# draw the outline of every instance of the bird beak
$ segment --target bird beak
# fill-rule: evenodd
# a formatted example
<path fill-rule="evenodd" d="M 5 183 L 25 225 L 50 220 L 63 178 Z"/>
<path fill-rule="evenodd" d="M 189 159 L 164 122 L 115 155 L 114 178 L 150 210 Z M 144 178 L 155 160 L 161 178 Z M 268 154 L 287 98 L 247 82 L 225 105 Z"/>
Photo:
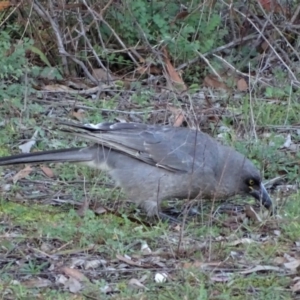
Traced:
<path fill-rule="evenodd" d="M 254 189 L 250 192 L 251 195 L 258 200 L 268 209 L 270 209 L 272 206 L 272 201 L 267 191 L 262 183 L 261 182 L 260 188 L 258 190 Z"/>

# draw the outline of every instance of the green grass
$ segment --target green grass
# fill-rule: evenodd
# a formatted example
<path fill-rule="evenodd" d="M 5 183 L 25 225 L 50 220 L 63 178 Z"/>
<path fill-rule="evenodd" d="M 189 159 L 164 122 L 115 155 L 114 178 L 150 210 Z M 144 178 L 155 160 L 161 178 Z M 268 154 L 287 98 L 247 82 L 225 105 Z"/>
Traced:
<path fill-rule="evenodd" d="M 300 193 L 282 195 L 276 192 L 272 197 L 279 207 L 281 219 L 265 218 L 262 223 L 238 222 L 226 214 L 216 214 L 211 221 L 211 206 L 209 202 L 203 202 L 200 210 L 203 214 L 196 220 L 191 220 L 184 226 L 173 226 L 160 222 L 151 226 L 133 221 L 130 217 L 140 218 L 134 207 L 121 200 L 124 196 L 119 190 L 111 188 L 111 181 L 103 173 L 80 166 L 50 164 L 56 177 L 47 179 L 38 167 L 25 179 L 13 184 L 5 177 L 0 184 L 11 183 L 10 191 L 2 194 L 0 202 L 0 287 L 3 299 L 67 299 L 87 296 L 93 299 L 258 299 L 293 299 L 291 289 L 293 276 L 286 276 L 284 266 L 275 264 L 275 258 L 282 258 L 287 254 L 293 256 L 295 243 L 300 240 Z M 235 106 L 245 117 L 239 128 L 235 122 L 224 121 L 231 131 L 225 142 L 232 145 L 252 159 L 269 179 L 285 173 L 287 182 L 295 184 L 299 174 L 297 162 L 299 154 L 277 150 L 284 142 L 284 136 L 270 125 L 293 124 L 299 105 L 294 99 L 290 101 L 291 110 L 287 112 L 286 105 L 274 105 L 258 100 L 252 106 L 259 139 L 256 144 L 251 136 L 251 126 L 249 99 L 245 98 Z M 18 141 L 32 136 L 37 127 L 40 131 L 39 140 L 35 148 L 45 149 L 79 145 L 81 141 L 49 131 L 48 120 L 35 116 L 31 119 L 23 119 L 22 123 L 30 129 L 19 130 L 19 120 L 12 118 L 0 132 L 0 156 L 10 155 L 12 147 L 17 154 Z M 60 269 L 65 266 L 76 270 L 89 281 L 79 279 L 81 289 L 73 295 L 69 288 L 57 278 L 70 278 Z M 110 117 L 99 116 L 99 109 L 105 104 L 84 103 L 93 106 L 86 119 L 98 122 Z M 282 271 L 267 271 L 251 272 L 246 275 L 241 273 L 259 265 L 280 267 Z M 78 216 L 78 209 L 85 200 L 92 201 L 92 205 L 83 216 Z M 169 273 L 168 281 L 160 283 L 154 281 L 155 273 Z M 112 208 L 112 212 L 96 215 L 95 205 Z M 17 172 L 23 166 L 14 166 L 1 169 L 2 174 Z M 139 280 L 147 289 L 132 287 L 129 283 L 131 279 Z M 85 263 L 101 259 L 101 264 L 93 268 L 85 268 Z M 147 244 L 152 251 L 152 255 L 144 255 L 141 249 L 141 244 Z M 37 287 L 38 280 L 49 280 L 51 286 Z M 99 292 L 108 286 L 113 290 L 112 295 Z M 260 135 L 259 127 L 270 133 L 267 137 Z M 132 260 L 134 264 L 126 264 L 119 256 Z M 249 238 L 253 243 L 233 243 Z M 238 133 L 241 127 L 245 133 L 244 140 Z M 53 199 L 65 200 L 68 204 L 54 202 Z M 109 101 L 106 107 L 114 107 Z M 214 208 L 218 207 L 221 203 L 215 203 Z M 35 113 L 29 109 L 30 115 Z"/>

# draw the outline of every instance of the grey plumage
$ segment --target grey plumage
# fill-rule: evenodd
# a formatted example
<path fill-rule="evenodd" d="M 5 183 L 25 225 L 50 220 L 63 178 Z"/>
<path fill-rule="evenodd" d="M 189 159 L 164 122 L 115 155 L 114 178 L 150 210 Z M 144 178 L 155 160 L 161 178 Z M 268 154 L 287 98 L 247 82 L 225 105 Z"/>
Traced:
<path fill-rule="evenodd" d="M 135 123 L 102 123 L 95 125 L 84 125 L 64 122 L 62 131 L 87 139 L 95 143 L 92 147 L 66 149 L 17 155 L 0 158 L 0 165 L 5 165 L 26 163 L 55 162 L 80 162 L 92 167 L 104 170 L 113 178 L 117 185 L 123 188 L 129 199 L 142 206 L 150 217 L 158 213 L 162 199 L 179 198 L 191 198 L 225 199 L 237 194 L 248 194 L 261 201 L 268 209 L 272 204 L 271 200 L 262 183 L 261 177 L 256 167 L 246 157 L 229 147 L 222 145 L 205 133 L 187 128 L 177 128 L 168 126 L 150 125 Z"/>

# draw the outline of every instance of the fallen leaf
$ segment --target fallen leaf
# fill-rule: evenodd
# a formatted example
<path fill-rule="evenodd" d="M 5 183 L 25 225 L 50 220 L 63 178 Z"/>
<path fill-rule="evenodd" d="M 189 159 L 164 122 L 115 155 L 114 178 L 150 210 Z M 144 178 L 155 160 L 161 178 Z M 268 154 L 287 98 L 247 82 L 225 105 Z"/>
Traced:
<path fill-rule="evenodd" d="M 125 257 L 118 254 L 117 253 L 116 258 L 119 259 L 121 261 L 125 262 L 126 264 L 134 266 L 138 266 L 141 267 L 141 263 L 139 262 L 132 261 L 131 259 L 127 258 L 125 258 Z"/>
<path fill-rule="evenodd" d="M 32 168 L 30 165 L 27 165 L 24 169 L 20 170 L 17 174 L 14 175 L 12 179 L 14 184 L 15 183 L 17 182 L 17 181 L 26 177 L 31 173 L 33 169 Z"/>
<path fill-rule="evenodd" d="M 141 246 L 141 252 L 144 254 L 148 254 L 152 253 L 151 249 L 150 248 L 146 242 L 143 242 Z"/>
<path fill-rule="evenodd" d="M 64 85 L 58 84 L 55 84 L 51 85 L 45 85 L 43 88 L 44 91 L 53 92 L 67 92 L 74 91 L 74 90 Z"/>
<path fill-rule="evenodd" d="M 89 208 L 89 205 L 90 201 L 88 201 L 85 197 L 85 199 L 82 203 L 77 210 L 77 212 L 78 216 L 83 217 L 84 217 Z"/>
<path fill-rule="evenodd" d="M 100 205 L 95 205 L 94 207 L 94 204 L 91 208 L 93 212 L 97 215 L 99 215 L 107 213 L 107 209 L 104 207 Z"/>
<path fill-rule="evenodd" d="M 184 113 L 181 111 L 177 116 L 176 114 L 175 121 L 173 124 L 174 127 L 180 127 L 184 121 L 185 120 Z"/>
<path fill-rule="evenodd" d="M 79 281 L 89 281 L 87 277 L 81 272 L 79 270 L 70 268 L 65 266 L 65 267 L 60 268 L 60 271 L 66 275 L 75 279 Z"/>
<path fill-rule="evenodd" d="M 136 68 L 135 71 L 136 73 L 142 75 L 146 74 L 149 68 L 146 66 L 140 66 Z"/>
<path fill-rule="evenodd" d="M 41 288 L 45 287 L 52 286 L 52 282 L 50 280 L 46 279 L 34 279 L 30 280 L 22 282 L 22 286 L 23 285 L 29 288 Z"/>
<path fill-rule="evenodd" d="M 300 281 L 297 281 L 291 288 L 293 292 L 299 292 L 300 290 Z"/>
<path fill-rule="evenodd" d="M 236 246 L 242 244 L 250 244 L 254 242 L 252 239 L 248 238 L 243 238 L 239 239 L 229 243 L 230 246 Z"/>
<path fill-rule="evenodd" d="M 1 191 L 6 192 L 10 191 L 11 187 L 11 184 L 3 184 L 2 186 L 1 184 L 1 188 L 0 186 Z"/>
<path fill-rule="evenodd" d="M 12 4 L 11 5 L 10 1 L 1 1 L 0 4 L 0 11 L 2 11 L 11 6 Z"/>
<path fill-rule="evenodd" d="M 40 167 L 40 168 L 45 175 L 50 178 L 53 178 L 54 177 L 54 173 L 53 172 L 49 167 L 43 165 L 41 166 Z"/>
<path fill-rule="evenodd" d="M 283 148 L 290 148 L 290 147 L 292 143 L 291 134 L 288 134 L 284 143 L 282 147 Z"/>
<path fill-rule="evenodd" d="M 82 288 L 82 284 L 79 282 L 80 281 L 74 278 L 69 278 L 65 283 L 65 287 L 68 288 L 71 293 L 78 293 Z"/>
<path fill-rule="evenodd" d="M 104 70 L 101 68 L 96 68 L 92 70 L 92 73 L 93 77 L 102 82 L 108 83 L 107 82 L 110 80 L 108 79 L 114 77 L 107 72 L 109 71 Z"/>
<path fill-rule="evenodd" d="M 36 139 L 38 132 L 39 131 L 35 131 L 35 132 L 29 141 L 23 144 L 18 147 L 21 151 L 23 153 L 29 153 L 31 149 L 36 143 Z"/>
<path fill-rule="evenodd" d="M 263 41 L 260 46 L 261 46 L 262 50 L 264 51 L 268 50 L 269 46 L 269 43 L 265 41 Z"/>
<path fill-rule="evenodd" d="M 217 262 L 205 263 L 195 260 L 197 261 L 191 262 L 193 263 L 187 262 L 186 262 L 182 264 L 182 268 L 188 269 L 191 268 L 198 268 L 203 269 L 213 267 L 219 267 L 223 264 L 221 262 Z"/>
<path fill-rule="evenodd" d="M 248 85 L 245 79 L 243 78 L 242 78 L 238 80 L 237 83 L 237 89 L 240 91 L 247 91 L 248 89 Z"/>
<path fill-rule="evenodd" d="M 208 75 L 204 78 L 203 85 L 205 86 L 217 89 L 220 89 L 229 90 L 229 89 L 224 82 L 220 82 L 214 75 Z"/>
<path fill-rule="evenodd" d="M 171 62 L 169 58 L 168 52 L 167 51 L 165 47 L 163 50 L 164 56 L 164 60 L 167 72 L 171 81 L 172 86 L 173 86 L 180 91 L 188 90 L 187 89 L 187 88 L 181 77 L 177 71 L 176 71 Z"/>
<path fill-rule="evenodd" d="M 215 282 L 227 282 L 231 280 L 232 280 L 233 276 L 233 274 L 231 273 L 221 273 L 223 274 L 218 274 L 211 277 L 210 276 L 210 280 L 214 281 Z"/>
<path fill-rule="evenodd" d="M 174 228 L 175 231 L 180 232 L 181 230 L 181 224 L 177 224 Z"/>
<path fill-rule="evenodd" d="M 71 116 L 80 121 L 83 121 L 85 117 L 85 112 L 84 110 L 79 108 L 80 109 L 75 109 L 71 111 Z"/>
<path fill-rule="evenodd" d="M 141 288 L 147 290 L 146 286 L 141 283 L 138 279 L 133 278 L 129 280 L 128 284 L 130 287 L 139 288 L 139 289 Z"/>
<path fill-rule="evenodd" d="M 293 272 L 297 272 L 299 268 L 300 264 L 300 260 L 296 259 L 294 260 L 283 264 L 283 265 L 286 269 L 291 270 Z"/>
<path fill-rule="evenodd" d="M 241 274 L 249 274 L 257 272 L 267 271 L 271 271 L 282 272 L 283 270 L 282 268 L 271 266 L 267 266 L 257 265 L 259 266 L 242 271 L 238 272 Z"/>
<path fill-rule="evenodd" d="M 173 117 L 174 115 L 174 120 L 175 120 L 173 124 L 174 127 L 180 127 L 184 121 L 185 119 L 185 115 L 183 110 L 172 106 L 168 106 L 168 108 L 172 113 Z"/>
<path fill-rule="evenodd" d="M 56 282 L 64 285 L 68 280 L 68 278 L 63 275 L 61 275 L 61 274 L 56 277 Z"/>
<path fill-rule="evenodd" d="M 162 73 L 161 68 L 160 70 L 157 66 L 153 65 L 144 65 L 137 67 L 135 70 L 136 73 L 139 74 L 143 75 L 145 74 L 160 75 Z"/>
<path fill-rule="evenodd" d="M 273 260 L 274 264 L 279 265 L 283 265 L 286 261 L 287 260 L 283 257 L 275 257 Z"/>
<path fill-rule="evenodd" d="M 259 1 L 264 9 L 269 12 L 273 12 L 280 13 L 280 12 L 285 14 L 286 13 L 285 11 L 286 9 L 281 7 L 281 6 L 277 0 L 259 0 Z"/>
<path fill-rule="evenodd" d="M 100 291 L 103 293 L 107 294 L 112 292 L 113 291 L 112 287 L 108 286 L 110 285 L 104 285 L 106 286 L 100 287 Z"/>
<path fill-rule="evenodd" d="M 262 221 L 262 220 L 255 210 L 254 210 L 252 206 L 248 205 L 246 205 L 245 208 L 245 213 L 247 217 L 257 223 L 261 223 Z"/>
<path fill-rule="evenodd" d="M 93 260 L 85 262 L 84 264 L 84 268 L 87 269 L 94 269 L 101 265 L 102 261 L 99 259 L 95 260 Z"/>

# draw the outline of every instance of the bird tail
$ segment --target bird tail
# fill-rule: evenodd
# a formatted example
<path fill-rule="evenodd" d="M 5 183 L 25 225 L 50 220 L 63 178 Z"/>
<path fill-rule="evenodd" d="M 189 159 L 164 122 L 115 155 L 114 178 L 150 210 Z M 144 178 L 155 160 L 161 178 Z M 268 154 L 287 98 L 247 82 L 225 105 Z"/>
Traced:
<path fill-rule="evenodd" d="M 12 165 L 17 164 L 36 163 L 59 162 L 81 162 L 90 161 L 94 159 L 93 151 L 88 148 L 71 148 L 67 149 L 63 149 L 46 151 L 40 152 L 20 154 L 0 158 L 0 166 Z"/>

